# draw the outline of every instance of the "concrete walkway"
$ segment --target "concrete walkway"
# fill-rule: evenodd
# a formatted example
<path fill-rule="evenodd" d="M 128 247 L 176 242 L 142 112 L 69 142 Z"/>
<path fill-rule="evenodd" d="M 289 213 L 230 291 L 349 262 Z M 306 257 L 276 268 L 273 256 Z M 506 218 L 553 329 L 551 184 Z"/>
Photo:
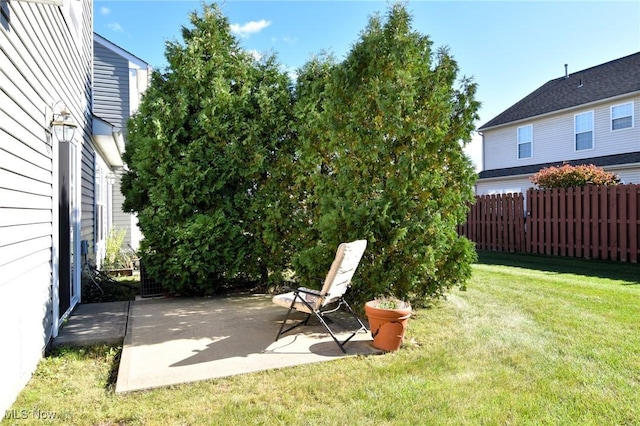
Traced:
<path fill-rule="evenodd" d="M 121 344 L 125 338 L 130 301 L 119 302 L 80 304 L 76 307 L 52 343 L 52 347 L 65 346 L 86 346 L 103 343 L 110 344 Z"/>
<path fill-rule="evenodd" d="M 55 341 L 53 346 L 68 345 L 86 345 L 105 342 L 118 344 L 124 340 L 116 387 L 117 393 L 217 378 L 246 373 L 338 359 L 347 356 L 376 354 L 381 352 L 371 346 L 372 336 L 367 332 L 358 333 L 345 347 L 348 353 L 344 355 L 324 328 L 311 320 L 310 325 L 297 328 L 274 342 L 275 337 L 287 310 L 274 304 L 269 295 L 247 294 L 229 297 L 188 299 L 182 298 L 151 299 L 112 303 L 79 305 Z M 353 318 L 339 316 L 331 328 L 339 331 L 342 325 L 353 330 Z M 337 336 L 344 338 L 345 334 L 341 333 Z"/>

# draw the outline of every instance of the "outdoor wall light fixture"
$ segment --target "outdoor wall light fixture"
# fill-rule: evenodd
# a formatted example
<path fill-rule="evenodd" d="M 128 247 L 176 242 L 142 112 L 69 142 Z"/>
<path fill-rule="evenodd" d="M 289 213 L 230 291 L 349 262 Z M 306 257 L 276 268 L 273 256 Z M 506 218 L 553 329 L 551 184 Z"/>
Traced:
<path fill-rule="evenodd" d="M 112 185 L 115 183 L 116 179 L 116 175 L 113 173 L 109 173 L 107 174 L 106 174 L 105 178 L 108 184 Z"/>
<path fill-rule="evenodd" d="M 53 116 L 50 125 L 59 142 L 69 142 L 73 140 L 74 133 L 77 126 L 66 106 L 62 101 L 58 101 L 53 107 Z"/>

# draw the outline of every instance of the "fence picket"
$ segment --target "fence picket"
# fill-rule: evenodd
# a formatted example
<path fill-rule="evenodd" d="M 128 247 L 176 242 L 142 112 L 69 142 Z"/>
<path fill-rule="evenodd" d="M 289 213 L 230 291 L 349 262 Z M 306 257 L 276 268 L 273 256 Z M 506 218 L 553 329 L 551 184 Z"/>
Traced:
<path fill-rule="evenodd" d="M 640 186 L 635 186 L 630 188 L 630 196 L 628 202 L 630 208 L 628 218 L 629 222 L 627 235 L 629 236 L 629 262 L 638 263 L 638 237 L 640 222 L 638 219 L 638 194 Z"/>
<path fill-rule="evenodd" d="M 575 227 L 574 204 L 574 188 L 568 188 L 565 200 L 567 212 L 566 213 L 566 222 L 567 230 L 566 234 L 567 238 L 566 240 L 567 248 L 567 256 L 574 257 L 575 247 Z"/>
<path fill-rule="evenodd" d="M 618 201 L 618 241 L 618 254 L 620 261 L 626 262 L 628 259 L 628 245 L 629 239 L 627 238 L 628 232 L 624 231 L 629 228 L 629 223 L 627 219 L 628 207 L 628 201 L 631 190 L 630 186 L 620 186 L 619 196 L 617 197 Z"/>
<path fill-rule="evenodd" d="M 550 237 L 551 253 L 557 256 L 559 253 L 559 197 L 560 199 L 558 188 L 554 188 L 549 195 L 549 198 L 551 214 L 550 220 L 551 224 L 551 239 Z"/>
<path fill-rule="evenodd" d="M 618 245 L 618 226 L 617 228 L 619 210 L 617 208 L 617 204 L 621 194 L 617 186 L 608 187 L 608 201 L 606 206 L 608 219 L 608 229 L 605 228 L 604 232 L 608 235 L 608 243 L 605 247 L 608 253 L 609 259 L 614 260 L 619 260 Z"/>
<path fill-rule="evenodd" d="M 599 208 L 600 204 L 600 193 L 597 187 L 590 186 L 589 190 L 591 193 L 590 199 L 591 205 L 590 207 L 591 225 L 590 233 L 591 237 L 591 252 L 590 257 L 594 259 L 598 259 L 599 255 L 600 236 L 598 231 L 600 223 L 600 212 Z"/>
<path fill-rule="evenodd" d="M 583 257 L 584 249 L 584 239 L 583 235 L 584 223 L 584 216 L 581 201 L 584 195 L 582 188 L 576 188 L 574 195 L 574 204 L 576 213 L 575 217 L 576 247 L 576 257 Z"/>

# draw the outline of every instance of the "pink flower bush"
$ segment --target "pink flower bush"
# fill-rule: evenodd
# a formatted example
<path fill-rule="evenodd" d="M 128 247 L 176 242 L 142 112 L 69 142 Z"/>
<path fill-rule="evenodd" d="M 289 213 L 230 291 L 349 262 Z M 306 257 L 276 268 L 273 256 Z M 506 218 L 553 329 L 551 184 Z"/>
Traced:
<path fill-rule="evenodd" d="M 605 186 L 618 184 L 620 180 L 616 174 L 604 171 L 603 169 L 594 165 L 583 165 L 573 166 L 569 164 L 565 164 L 561 166 L 555 166 L 544 168 L 530 177 L 530 181 L 541 189 L 556 188 L 580 187 L 588 185 Z"/>

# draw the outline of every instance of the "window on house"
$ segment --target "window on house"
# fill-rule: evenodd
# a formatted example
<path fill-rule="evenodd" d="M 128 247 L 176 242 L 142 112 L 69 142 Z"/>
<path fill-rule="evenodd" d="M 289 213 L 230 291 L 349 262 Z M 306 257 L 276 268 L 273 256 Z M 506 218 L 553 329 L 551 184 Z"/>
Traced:
<path fill-rule="evenodd" d="M 623 104 L 614 106 L 611 107 L 611 127 L 612 131 L 633 127 L 633 102 Z"/>
<path fill-rule="evenodd" d="M 593 136 L 594 119 L 593 110 L 585 113 L 575 115 L 574 119 L 575 127 L 575 149 L 576 151 L 592 149 L 594 145 Z"/>
<path fill-rule="evenodd" d="M 518 127 L 517 132 L 518 154 L 518 159 L 528 158 L 532 158 L 532 125 L 528 125 L 526 126 Z"/>

